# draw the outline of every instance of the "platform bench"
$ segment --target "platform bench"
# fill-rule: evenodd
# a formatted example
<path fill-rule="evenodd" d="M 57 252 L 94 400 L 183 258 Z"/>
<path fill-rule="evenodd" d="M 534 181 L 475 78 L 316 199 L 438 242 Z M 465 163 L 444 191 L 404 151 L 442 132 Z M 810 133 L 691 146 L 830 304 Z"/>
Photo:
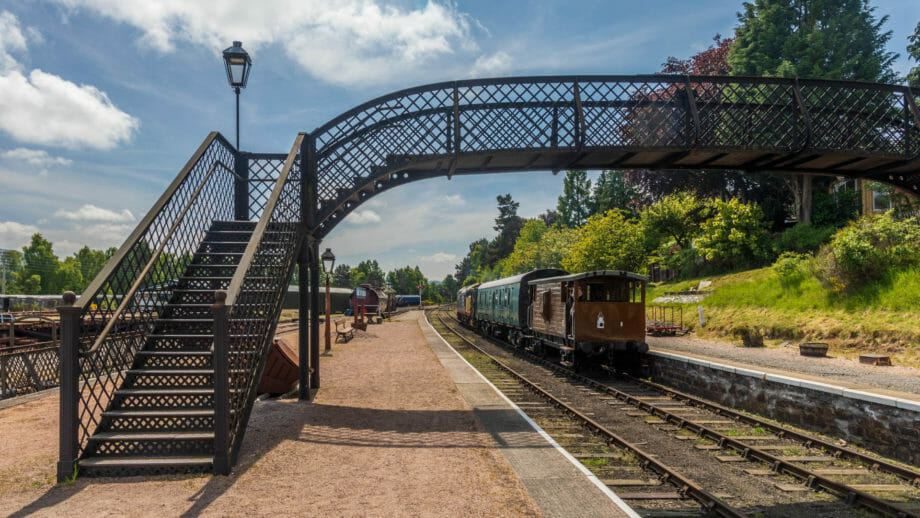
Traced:
<path fill-rule="evenodd" d="M 334 320 L 335 326 L 336 337 L 335 341 L 338 342 L 341 337 L 345 342 L 354 337 L 354 330 L 345 318 Z"/>

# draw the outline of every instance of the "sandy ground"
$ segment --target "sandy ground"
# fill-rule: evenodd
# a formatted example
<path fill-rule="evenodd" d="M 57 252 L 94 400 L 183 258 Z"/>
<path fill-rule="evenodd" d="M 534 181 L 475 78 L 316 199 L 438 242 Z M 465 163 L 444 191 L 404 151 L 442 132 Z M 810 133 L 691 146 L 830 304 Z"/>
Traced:
<path fill-rule="evenodd" d="M 537 516 L 539 512 L 488 438 L 425 342 L 414 317 L 373 327 L 346 344 L 335 344 L 331 357 L 322 357 L 321 370 L 323 386 L 313 404 L 287 400 L 256 403 L 235 472 L 227 477 L 201 475 L 113 479 L 80 479 L 73 485 L 55 485 L 58 397 L 53 396 L 0 411 L 0 515 L 187 516 L 244 516 L 248 515 L 347 516 Z M 296 345 L 296 332 L 284 337 Z"/>
<path fill-rule="evenodd" d="M 902 366 L 875 366 L 863 364 L 846 358 L 835 357 L 815 358 L 800 355 L 797 346 L 783 347 L 747 348 L 728 343 L 688 337 L 656 337 L 648 336 L 647 341 L 653 350 L 684 352 L 709 357 L 717 361 L 722 360 L 795 373 L 826 382 L 836 382 L 852 386 L 861 386 L 914 395 L 911 399 L 920 399 L 920 370 Z"/>

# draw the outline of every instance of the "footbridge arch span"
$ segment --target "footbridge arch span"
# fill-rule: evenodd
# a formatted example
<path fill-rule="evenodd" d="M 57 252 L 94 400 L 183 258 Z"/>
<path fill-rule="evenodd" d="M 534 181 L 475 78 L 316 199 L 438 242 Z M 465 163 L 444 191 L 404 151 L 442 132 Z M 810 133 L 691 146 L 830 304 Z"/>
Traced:
<path fill-rule="evenodd" d="M 395 92 L 368 102 L 338 116 L 306 136 L 302 165 L 314 187 L 313 235 L 320 240 L 361 203 L 380 192 L 408 182 L 439 176 L 533 170 L 636 168 L 651 169 L 699 169 L 842 175 L 881 181 L 916 192 L 920 189 L 920 116 L 916 93 L 903 86 L 839 81 L 736 77 L 650 75 L 646 76 L 585 76 L 505 78 L 438 83 Z"/>

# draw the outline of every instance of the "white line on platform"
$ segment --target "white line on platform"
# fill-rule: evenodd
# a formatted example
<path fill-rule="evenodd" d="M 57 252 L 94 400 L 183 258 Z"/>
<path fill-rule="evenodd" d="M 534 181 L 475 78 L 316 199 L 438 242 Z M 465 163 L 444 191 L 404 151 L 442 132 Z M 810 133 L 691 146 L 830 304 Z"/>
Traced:
<path fill-rule="evenodd" d="M 426 322 L 431 329 L 442 341 L 448 347 L 507 403 L 538 433 L 577 468 L 596 486 L 613 501 L 615 505 L 623 511 L 631 518 L 642 518 L 632 508 L 621 499 L 595 475 L 560 445 L 512 401 L 508 398 L 481 373 L 474 367 L 455 349 L 444 338 L 433 326 L 425 313 L 424 315 Z"/>

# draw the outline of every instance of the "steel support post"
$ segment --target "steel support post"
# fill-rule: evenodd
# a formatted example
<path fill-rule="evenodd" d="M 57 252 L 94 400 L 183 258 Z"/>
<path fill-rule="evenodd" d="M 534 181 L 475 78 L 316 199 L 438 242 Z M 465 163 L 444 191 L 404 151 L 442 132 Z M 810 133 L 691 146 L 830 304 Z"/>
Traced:
<path fill-rule="evenodd" d="M 319 240 L 311 239 L 310 262 L 310 331 L 310 344 L 311 364 L 313 368 L 311 379 L 311 388 L 317 389 L 320 388 L 320 371 L 319 367 L 320 359 L 320 350 L 319 315 L 320 311 L 319 280 L 320 273 Z"/>
<path fill-rule="evenodd" d="M 249 154 L 237 151 L 235 161 L 234 172 L 238 176 L 234 178 L 234 219 L 238 221 L 247 221 L 250 219 L 249 194 Z"/>
<path fill-rule="evenodd" d="M 310 375 L 311 359 L 308 332 L 309 332 L 307 318 L 309 303 L 307 291 L 308 287 L 307 279 L 308 275 L 308 256 L 309 252 L 307 240 L 303 240 L 299 251 L 298 264 L 298 287 L 299 291 L 298 324 L 299 372 L 299 400 L 311 400 L 312 396 L 310 388 Z"/>
<path fill-rule="evenodd" d="M 331 272 L 327 272 L 325 276 L 326 277 L 325 298 L 325 307 L 324 344 L 324 353 L 331 353 L 331 307 L 330 284 L 330 278 Z"/>
<path fill-rule="evenodd" d="M 63 304 L 58 307 L 61 325 L 60 372 L 59 456 L 57 471 L 57 481 L 62 482 L 75 476 L 77 469 L 77 460 L 79 448 L 78 437 L 78 405 L 80 397 L 79 390 L 79 340 L 82 308 L 74 306 L 76 295 L 69 290 L 63 294 Z"/>
<path fill-rule="evenodd" d="M 219 290 L 214 293 L 215 303 L 211 306 L 214 318 L 214 348 L 212 358 L 214 373 L 214 454 L 213 469 L 215 474 L 222 475 L 228 475 L 231 469 L 229 457 L 230 448 L 229 437 L 229 339 L 229 319 L 230 307 L 225 304 L 228 292 Z"/>

